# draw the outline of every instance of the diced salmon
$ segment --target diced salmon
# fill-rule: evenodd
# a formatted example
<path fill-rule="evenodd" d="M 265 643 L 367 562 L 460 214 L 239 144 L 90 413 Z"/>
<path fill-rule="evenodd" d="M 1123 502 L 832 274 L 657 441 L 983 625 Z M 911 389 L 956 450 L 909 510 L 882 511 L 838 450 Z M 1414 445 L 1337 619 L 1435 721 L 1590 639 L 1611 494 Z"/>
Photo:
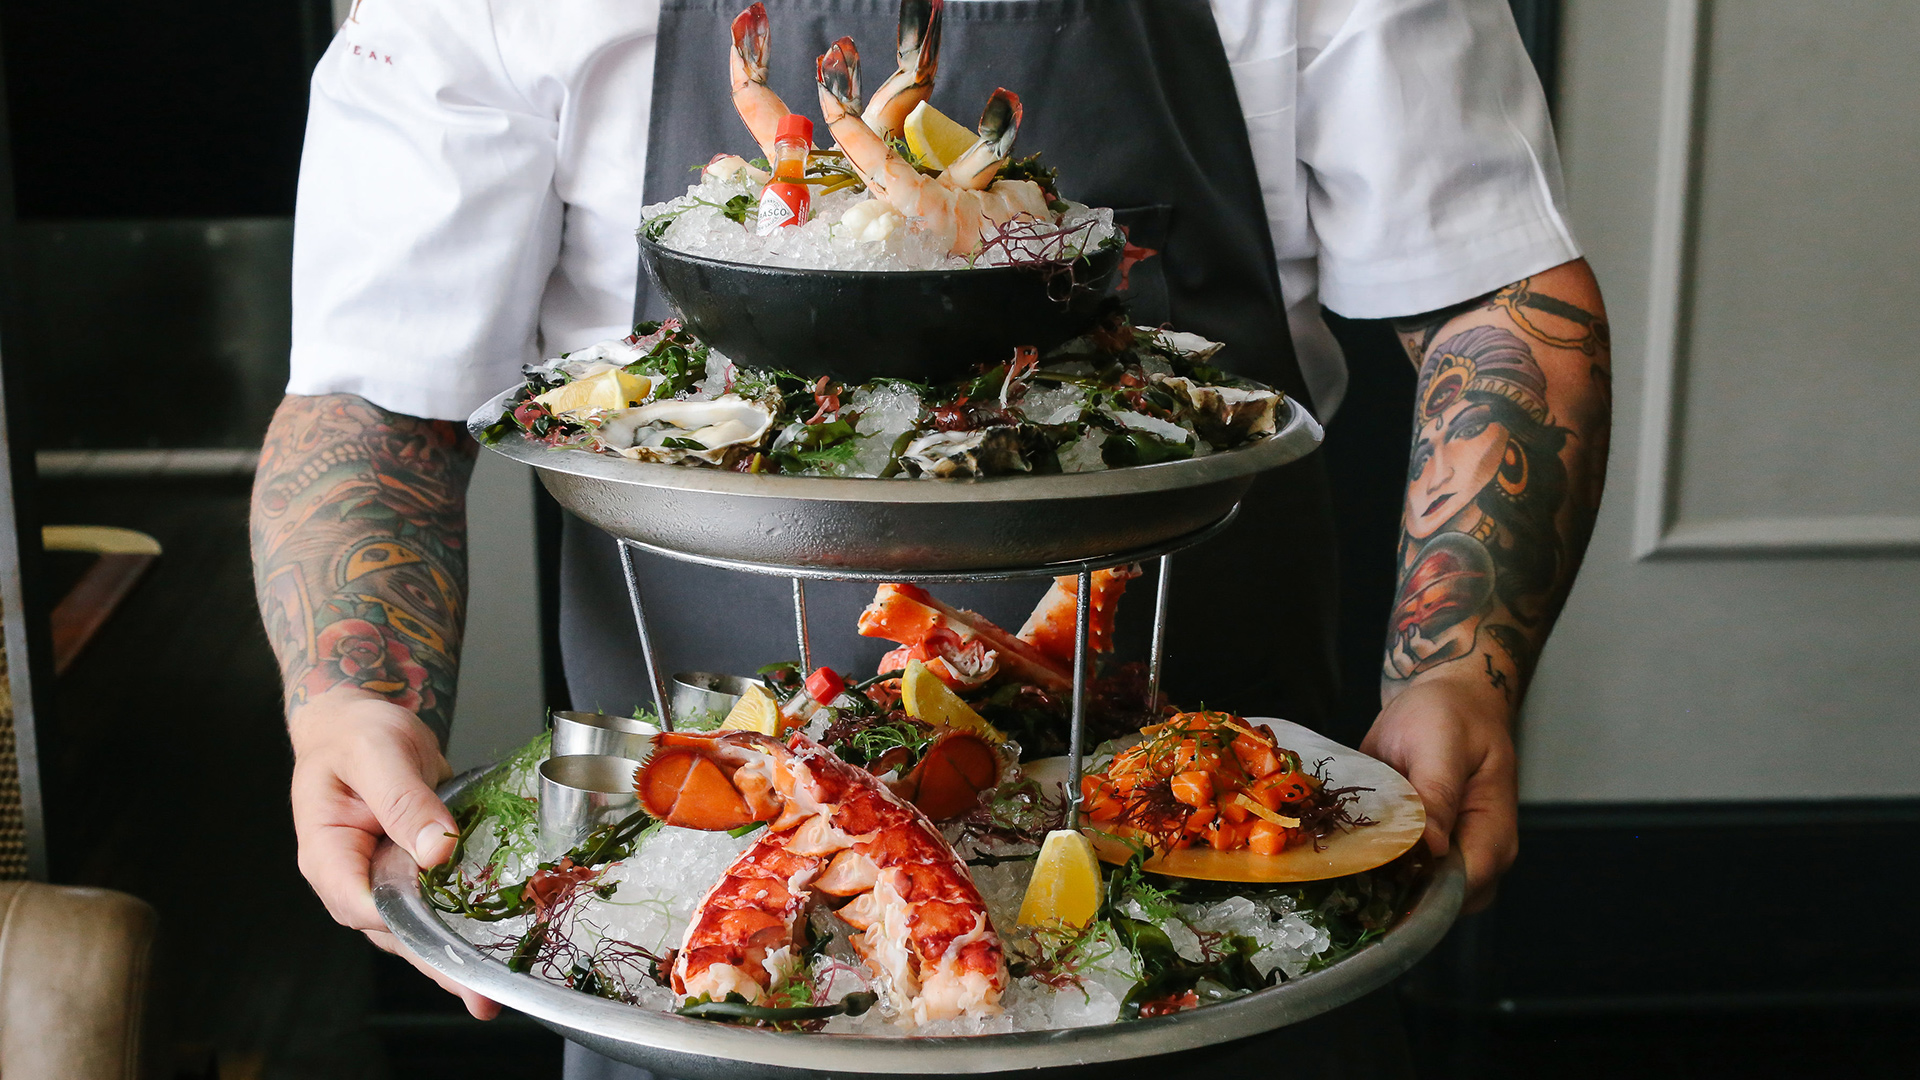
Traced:
<path fill-rule="evenodd" d="M 1264 855 L 1276 855 L 1282 852 L 1286 846 L 1287 830 L 1263 819 L 1256 819 L 1248 826 L 1247 845 L 1254 852 Z"/>
<path fill-rule="evenodd" d="M 1186 771 L 1174 775 L 1171 779 L 1172 793 L 1177 800 L 1191 807 L 1211 809 L 1214 790 L 1211 775 L 1204 771 Z"/>

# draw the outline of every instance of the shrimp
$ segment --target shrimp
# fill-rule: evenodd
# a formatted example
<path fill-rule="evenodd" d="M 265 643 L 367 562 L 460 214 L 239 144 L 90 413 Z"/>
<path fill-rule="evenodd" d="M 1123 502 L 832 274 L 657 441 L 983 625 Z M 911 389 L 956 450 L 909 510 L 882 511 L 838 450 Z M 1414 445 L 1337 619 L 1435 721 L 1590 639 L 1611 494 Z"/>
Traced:
<path fill-rule="evenodd" d="M 957 188 L 920 173 L 859 118 L 858 54 L 851 39 L 842 38 L 817 61 L 817 77 L 823 114 L 849 163 L 875 197 L 905 217 L 916 220 L 954 255 L 967 255 L 979 250 L 986 236 L 998 227 L 1021 217 L 1053 221 L 1043 190 L 1031 181 L 997 181 L 985 190 Z"/>
<path fill-rule="evenodd" d="M 767 60 L 770 44 L 770 23 L 763 3 L 756 2 L 737 15 L 732 24 L 733 47 L 729 59 L 733 101 L 740 116 L 768 161 L 774 160 L 774 143 L 780 121 L 792 111 L 767 84 L 768 72 Z"/>
<path fill-rule="evenodd" d="M 634 781 L 646 811 L 671 825 L 716 831 L 762 820 L 769 825 L 763 838 L 736 860 L 702 900 L 674 962 L 670 980 L 677 995 L 722 999 L 731 992 L 757 1003 L 778 978 L 791 972 L 804 945 L 804 918 L 810 900 L 822 897 L 838 904 L 837 915 L 857 931 L 851 942 L 877 976 L 902 1023 L 997 1013 L 1009 976 L 1001 944 L 967 868 L 925 815 L 872 777 L 798 732 L 785 741 L 757 733 L 736 731 L 710 734 L 662 733 Z"/>
<path fill-rule="evenodd" d="M 977 190 L 988 188 L 1011 156 L 1011 150 L 1023 113 L 1019 97 L 1001 87 L 994 92 L 982 114 L 978 128 L 979 140 L 950 165 L 939 177 L 942 182 L 956 188 Z"/>
<path fill-rule="evenodd" d="M 896 49 L 899 67 L 875 92 L 860 117 L 882 139 L 900 137 L 906 116 L 919 104 L 930 96 L 937 69 L 941 33 L 943 0 L 901 0 Z"/>

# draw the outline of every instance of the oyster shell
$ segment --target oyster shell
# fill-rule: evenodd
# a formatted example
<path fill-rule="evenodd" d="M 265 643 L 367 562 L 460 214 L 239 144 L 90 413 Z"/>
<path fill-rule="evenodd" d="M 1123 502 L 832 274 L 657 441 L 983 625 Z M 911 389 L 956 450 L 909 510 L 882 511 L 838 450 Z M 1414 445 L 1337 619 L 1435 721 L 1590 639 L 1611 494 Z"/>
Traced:
<path fill-rule="evenodd" d="M 1152 381 L 1174 392 L 1194 410 L 1193 422 L 1199 434 L 1209 442 L 1223 447 L 1274 434 L 1277 428 L 1277 410 L 1285 398 L 1281 392 L 1263 388 L 1257 389 L 1199 383 L 1185 377 L 1154 375 Z"/>
<path fill-rule="evenodd" d="M 1020 438 L 1015 428 L 996 427 L 967 432 L 936 432 L 914 439 L 902 454 L 902 461 L 914 467 L 920 475 L 938 478 L 974 477 L 1001 473 L 1030 471 L 1020 452 Z"/>
<path fill-rule="evenodd" d="M 640 346 L 618 338 L 603 341 L 527 369 L 529 372 L 542 370 L 564 374 L 576 381 L 622 367 L 644 358 L 651 346 Z"/>
<path fill-rule="evenodd" d="M 655 402 L 614 413 L 595 433 L 602 446 L 634 460 L 664 463 L 676 463 L 693 460 L 717 465 L 762 443 L 773 426 L 774 412 L 767 405 L 731 394 L 708 400 L 671 400 Z M 698 445 L 669 445 L 669 440 Z"/>
<path fill-rule="evenodd" d="M 1215 342 L 1197 334 L 1160 328 L 1136 327 L 1137 331 L 1148 335 L 1152 338 L 1154 346 L 1172 356 L 1198 362 L 1209 360 L 1224 347 L 1224 343 Z"/>

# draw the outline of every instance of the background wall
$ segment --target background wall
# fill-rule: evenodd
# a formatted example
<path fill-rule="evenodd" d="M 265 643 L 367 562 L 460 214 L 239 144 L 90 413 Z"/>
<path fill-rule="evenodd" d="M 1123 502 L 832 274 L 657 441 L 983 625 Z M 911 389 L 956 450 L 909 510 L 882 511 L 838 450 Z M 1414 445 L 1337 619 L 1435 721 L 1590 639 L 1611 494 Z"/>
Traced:
<path fill-rule="evenodd" d="M 1572 0 L 1566 6 L 1557 122 L 1576 227 L 1607 295 L 1615 340 L 1616 421 L 1607 500 L 1578 585 L 1547 652 L 1524 719 L 1523 790 L 1527 801 L 1759 799 L 1920 795 L 1920 699 L 1911 645 L 1920 635 L 1920 433 L 1910 416 L 1920 385 L 1907 330 L 1920 261 L 1920 214 L 1914 213 L 1914 177 L 1920 174 L 1920 86 L 1911 77 L 1920 39 L 1920 7 L 1906 0 L 1811 5 L 1791 0 Z"/>
<path fill-rule="evenodd" d="M 178 6 L 99 0 L 75 7 L 1 0 L 19 216 L 15 259 L 23 309 L 13 345 L 19 367 L 40 377 L 20 392 L 38 400 L 37 416 L 70 415 L 76 391 L 60 373 L 77 358 L 112 358 L 112 393 L 87 395 L 87 423 L 45 423 L 25 435 L 42 450 L 153 449 L 177 453 L 88 462 L 91 475 L 104 478 L 115 468 L 165 484 L 224 470 L 244 478 L 251 465 L 202 451 L 256 450 L 286 382 L 291 222 L 309 71 L 352 4 L 311 0 Z M 536 733 L 544 717 L 530 470 L 484 454 L 470 491 L 471 613 L 450 758 L 460 769 L 489 760 Z M 157 422 L 155 401 L 170 403 L 172 422 Z"/>

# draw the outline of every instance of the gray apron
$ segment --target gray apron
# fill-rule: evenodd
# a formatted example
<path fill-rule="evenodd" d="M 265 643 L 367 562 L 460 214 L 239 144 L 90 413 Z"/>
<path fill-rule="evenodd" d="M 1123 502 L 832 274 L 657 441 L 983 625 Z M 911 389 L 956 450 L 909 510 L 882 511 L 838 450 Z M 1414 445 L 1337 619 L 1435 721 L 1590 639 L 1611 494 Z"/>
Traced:
<path fill-rule="evenodd" d="M 1025 106 L 1017 153 L 1041 150 L 1069 198 L 1115 209 L 1135 241 L 1161 253 L 1132 269 L 1130 298 L 1136 323 L 1170 325 L 1226 343 L 1222 365 L 1310 402 L 1295 359 L 1254 161 L 1223 47 L 1206 0 L 1011 0 L 946 5 L 935 104 L 967 121 L 999 85 L 1016 90 Z M 1238 523 L 1221 537 L 1176 557 L 1165 685 L 1175 701 L 1318 724 L 1334 709 L 1335 543 L 1325 475 L 1317 455 L 1261 477 L 1245 500 Z M 692 169 L 722 151 L 759 154 L 731 105 L 727 64 L 731 21 L 747 0 L 662 0 L 644 197 L 650 204 L 684 193 Z M 663 669 L 749 673 L 794 652 L 788 581 L 719 571 L 652 556 L 635 557 Z M 561 631 L 567 682 L 574 708 L 625 711 L 651 700 L 614 541 L 568 516 L 563 537 Z M 771 0 L 770 86 L 795 110 L 817 115 L 815 59 L 843 34 L 853 36 L 868 64 L 862 83 L 871 89 L 891 73 L 898 0 Z M 1264 1075 L 1277 1060 L 1302 1077 L 1406 1075 L 1404 1043 L 1390 1001 L 1365 1005 L 1367 1036 L 1341 1036 L 1357 1006 L 1282 1033 L 1215 1048 Z M 816 581 L 808 592 L 815 662 L 867 674 L 890 644 L 855 636 L 854 622 L 873 587 Z M 942 598 L 1016 628 L 1043 593 L 1043 580 L 939 589 Z M 1136 582 L 1119 618 L 1117 658 L 1144 659 L 1153 592 L 1151 576 Z M 569 1046 L 569 1078 L 646 1076 Z M 641 273 L 635 319 L 672 315 Z M 1191 1058 L 1164 1064 L 1180 1076 Z"/>

